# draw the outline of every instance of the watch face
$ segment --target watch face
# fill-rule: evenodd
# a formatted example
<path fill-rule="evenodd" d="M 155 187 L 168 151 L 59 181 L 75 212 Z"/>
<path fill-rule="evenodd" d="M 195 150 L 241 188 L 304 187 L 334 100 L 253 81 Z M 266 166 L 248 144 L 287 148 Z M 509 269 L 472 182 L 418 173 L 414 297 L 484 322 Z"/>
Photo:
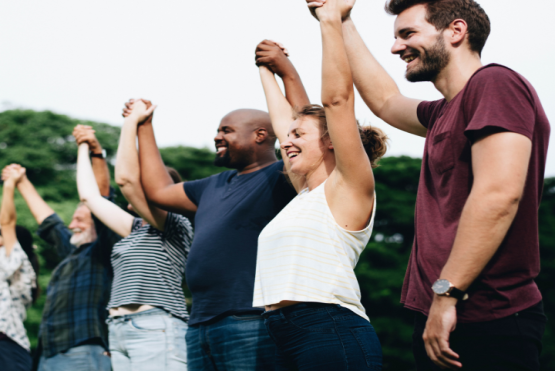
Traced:
<path fill-rule="evenodd" d="M 449 292 L 450 286 L 450 284 L 448 280 L 442 279 L 437 281 L 433 284 L 432 288 L 435 294 L 441 295 L 445 294 Z"/>

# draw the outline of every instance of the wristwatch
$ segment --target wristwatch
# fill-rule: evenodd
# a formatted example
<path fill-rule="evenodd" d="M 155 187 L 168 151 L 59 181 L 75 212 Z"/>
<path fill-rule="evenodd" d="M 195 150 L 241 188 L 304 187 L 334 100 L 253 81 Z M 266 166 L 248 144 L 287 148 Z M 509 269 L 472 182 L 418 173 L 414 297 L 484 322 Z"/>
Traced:
<path fill-rule="evenodd" d="M 106 150 L 104 149 L 103 148 L 101 153 L 93 153 L 91 150 L 90 154 L 90 157 L 92 157 L 104 159 L 106 158 Z"/>
<path fill-rule="evenodd" d="M 433 292 L 439 296 L 449 296 L 455 298 L 459 300 L 468 300 L 468 294 L 458 289 L 446 279 L 439 279 L 433 284 L 432 288 Z"/>

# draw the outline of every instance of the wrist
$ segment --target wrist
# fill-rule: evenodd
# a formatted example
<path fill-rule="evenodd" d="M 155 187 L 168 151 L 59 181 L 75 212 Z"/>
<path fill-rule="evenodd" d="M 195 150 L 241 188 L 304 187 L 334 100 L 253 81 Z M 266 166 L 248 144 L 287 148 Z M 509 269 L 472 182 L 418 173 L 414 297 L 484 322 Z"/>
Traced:
<path fill-rule="evenodd" d="M 447 296 L 441 296 L 434 294 L 433 302 L 439 305 L 448 307 L 451 306 L 456 306 L 459 300 L 453 297 Z"/>
<path fill-rule="evenodd" d="M 325 15 L 323 16 L 319 15 L 319 18 L 321 25 L 329 25 L 334 26 L 341 25 L 343 22 L 340 15 Z"/>
<path fill-rule="evenodd" d="M 3 189 L 6 190 L 11 190 L 15 189 L 16 185 L 16 182 L 14 180 L 10 179 L 6 180 L 5 180 L 3 184 Z"/>

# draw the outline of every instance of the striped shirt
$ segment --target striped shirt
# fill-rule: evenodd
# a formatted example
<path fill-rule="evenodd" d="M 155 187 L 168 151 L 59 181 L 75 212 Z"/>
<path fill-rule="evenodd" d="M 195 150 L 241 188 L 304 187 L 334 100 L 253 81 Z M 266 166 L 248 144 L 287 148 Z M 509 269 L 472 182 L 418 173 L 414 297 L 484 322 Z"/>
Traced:
<path fill-rule="evenodd" d="M 368 320 L 361 302 L 361 294 L 354 270 L 360 256 L 371 236 L 375 212 L 375 197 L 373 212 L 368 226 L 360 231 L 348 231 L 337 224 L 329 208 L 324 191 L 325 182 L 312 191 L 304 190 L 269 223 L 259 236 L 257 264 L 253 306 L 258 307 L 275 304 L 285 300 L 292 301 L 337 304 L 350 310 Z"/>
<path fill-rule="evenodd" d="M 138 218 L 134 221 L 131 234 L 115 245 L 112 252 L 111 258 L 114 274 L 111 296 L 108 305 L 108 309 L 132 304 L 149 305 L 163 309 L 175 316 L 187 320 L 188 316 L 182 285 L 185 269 L 185 264 L 193 236 L 192 227 L 188 219 L 178 214 L 168 213 L 165 224 L 165 230 L 162 232 L 147 224 L 143 226 L 143 220 Z"/>

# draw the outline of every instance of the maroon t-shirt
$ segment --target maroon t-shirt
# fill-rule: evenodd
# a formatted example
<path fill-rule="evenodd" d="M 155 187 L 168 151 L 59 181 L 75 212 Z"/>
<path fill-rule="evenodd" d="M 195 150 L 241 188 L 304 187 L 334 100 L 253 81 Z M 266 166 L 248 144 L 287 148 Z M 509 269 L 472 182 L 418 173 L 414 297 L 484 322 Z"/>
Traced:
<path fill-rule="evenodd" d="M 478 70 L 470 79 L 463 90 L 449 102 L 444 99 L 431 102 L 422 102 L 418 108 L 418 119 L 428 130 L 426 140 L 415 212 L 415 239 L 403 287 L 401 301 L 407 308 L 421 312 L 427 315 L 433 299 L 432 285 L 438 278 L 451 252 L 462 211 L 472 187 L 473 179 L 471 156 L 472 139 L 486 130 L 515 132 L 524 135 L 532 141 L 532 152 L 523 196 L 513 223 L 497 252 L 468 291 L 470 296 L 467 301 L 459 301 L 457 308 L 459 322 L 482 322 L 505 317 L 537 304 L 542 297 L 534 280 L 540 270 L 538 223 L 538 210 L 541 199 L 550 130 L 550 126 L 535 89 L 519 74 L 503 66 L 491 64 Z"/>

